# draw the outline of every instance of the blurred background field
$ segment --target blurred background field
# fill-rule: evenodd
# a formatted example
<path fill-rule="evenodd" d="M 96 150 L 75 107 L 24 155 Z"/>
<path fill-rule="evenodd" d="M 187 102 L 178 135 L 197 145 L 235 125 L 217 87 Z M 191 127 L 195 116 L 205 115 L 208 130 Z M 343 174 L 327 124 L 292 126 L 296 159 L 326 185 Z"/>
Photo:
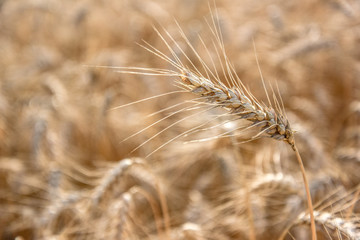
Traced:
<path fill-rule="evenodd" d="M 240 78 L 259 99 L 265 100 L 253 46 L 255 42 L 262 72 L 267 81 L 278 86 L 290 121 L 297 134 L 296 138 L 309 175 L 311 191 L 318 215 L 318 239 L 360 239 L 359 203 L 360 173 L 360 2 L 355 0 L 313 0 L 297 1 L 281 0 L 251 1 L 218 0 L 214 3 L 200 0 L 78 0 L 0 0 L 0 239 L 117 239 L 278 239 L 283 232 L 289 230 L 286 239 L 309 239 L 310 233 L 300 172 L 290 147 L 267 139 L 238 145 L 231 137 L 193 144 L 182 144 L 178 141 L 168 145 L 148 158 L 146 156 L 171 138 L 190 128 L 186 120 L 133 151 L 137 147 L 166 127 L 184 117 L 179 113 L 127 140 L 123 140 L 165 116 L 165 111 L 151 117 L 147 115 L 189 99 L 187 94 L 173 94 L 114 110 L 110 109 L 141 99 L 176 90 L 173 78 L 121 74 L 111 69 L 92 66 L 125 66 L 171 68 L 168 64 L 136 44 L 145 41 L 169 55 L 167 48 L 153 28 L 166 29 L 196 64 L 200 64 L 182 39 L 176 20 L 191 42 L 208 63 L 217 58 L 216 52 L 206 53 L 197 35 L 203 35 L 207 47 L 212 45 L 210 9 L 216 11 L 226 51 Z M 197 121 L 206 121 L 209 116 L 205 113 L 195 117 Z M 221 73 L 220 64 L 215 67 Z"/>

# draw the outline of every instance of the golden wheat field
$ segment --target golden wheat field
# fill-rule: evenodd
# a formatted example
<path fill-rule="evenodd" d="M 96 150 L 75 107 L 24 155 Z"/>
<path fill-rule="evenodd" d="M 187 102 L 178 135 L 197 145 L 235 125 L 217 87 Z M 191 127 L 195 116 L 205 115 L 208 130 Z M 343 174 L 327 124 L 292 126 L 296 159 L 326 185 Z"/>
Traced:
<path fill-rule="evenodd" d="M 243 0 L 166 0 L 0 0 L 0 239 L 102 239 L 203 240 L 244 239 L 255 240 L 360 239 L 360 2 L 356 0 L 267 0 L 263 1 Z"/>

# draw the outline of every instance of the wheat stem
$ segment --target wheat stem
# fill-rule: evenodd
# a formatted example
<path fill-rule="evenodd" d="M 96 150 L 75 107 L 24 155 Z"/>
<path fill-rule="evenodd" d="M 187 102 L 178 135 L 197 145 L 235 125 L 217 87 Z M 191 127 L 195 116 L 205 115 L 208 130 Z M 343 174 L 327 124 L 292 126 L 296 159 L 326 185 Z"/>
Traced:
<path fill-rule="evenodd" d="M 299 152 L 295 144 L 294 143 L 293 149 L 295 152 L 298 163 L 299 163 L 305 187 L 308 205 L 310 217 L 311 225 L 312 236 L 312 240 L 316 240 L 317 239 L 315 222 L 314 213 L 311 196 L 308 181 L 306 175 L 305 169 Z"/>

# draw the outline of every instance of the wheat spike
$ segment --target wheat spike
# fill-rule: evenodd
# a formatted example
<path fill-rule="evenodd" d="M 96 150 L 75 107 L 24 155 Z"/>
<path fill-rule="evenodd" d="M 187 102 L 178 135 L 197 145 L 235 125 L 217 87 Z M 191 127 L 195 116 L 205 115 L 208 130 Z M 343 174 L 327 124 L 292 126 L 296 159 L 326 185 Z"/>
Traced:
<path fill-rule="evenodd" d="M 115 186 L 127 170 L 134 165 L 139 164 L 143 163 L 142 162 L 141 160 L 136 158 L 137 159 L 124 159 L 122 160 L 112 168 L 111 168 L 102 180 L 102 182 L 97 186 L 92 195 L 92 201 L 95 206 L 101 203 L 105 197 L 104 197 L 107 193 L 112 192 L 113 192 L 113 188 L 115 188 Z"/>
<path fill-rule="evenodd" d="M 316 219 L 317 224 L 322 224 L 328 234 L 330 234 L 328 230 L 335 231 L 338 235 L 342 236 L 346 236 L 349 239 L 353 240 L 360 239 L 359 219 L 358 217 L 354 217 L 349 219 L 344 218 L 335 216 L 335 215 L 329 212 L 314 211 L 315 221 Z M 299 220 L 302 224 L 303 223 L 309 224 L 310 220 L 309 215 L 304 213 L 299 216 Z"/>
<path fill-rule="evenodd" d="M 181 77 L 181 85 L 188 90 L 195 94 L 203 97 L 209 101 L 218 105 L 226 109 L 235 116 L 250 121 L 257 126 L 262 126 L 263 130 L 259 133 L 264 133 L 270 137 L 277 140 L 283 140 L 288 143 L 294 148 L 294 134 L 286 118 L 278 111 L 260 104 L 256 100 L 248 98 L 242 89 L 236 88 L 231 89 L 219 83 L 215 83 L 208 79 L 198 75 L 188 70 L 185 69 Z M 261 134 L 255 136 L 257 137 Z"/>
<path fill-rule="evenodd" d="M 179 26 L 181 36 L 200 62 L 205 72 L 205 77 L 198 69 L 171 35 L 165 30 L 166 34 L 189 62 L 194 70 L 185 65 L 177 55 L 174 50 L 155 27 L 155 30 L 171 53 L 174 60 L 167 56 L 162 52 L 149 44 L 145 42 L 146 46 L 142 47 L 170 64 L 178 70 L 176 71 L 166 69 L 127 67 L 120 67 L 118 72 L 143 75 L 178 77 L 177 84 L 185 90 L 197 95 L 201 99 L 210 102 L 209 105 L 226 109 L 230 115 L 237 119 L 243 119 L 252 122 L 252 125 L 244 129 L 245 130 L 254 127 L 262 127 L 259 132 L 249 139 L 249 141 L 265 136 L 288 143 L 294 151 L 302 174 L 306 191 L 306 195 L 311 217 L 312 239 L 316 240 L 316 231 L 311 198 L 308 181 L 300 154 L 295 144 L 294 131 L 292 130 L 285 114 L 283 103 L 277 99 L 275 93 L 273 92 L 275 108 L 272 106 L 258 62 L 259 71 L 269 104 L 268 106 L 259 102 L 245 86 L 236 74 L 232 65 L 228 60 L 218 26 L 214 23 L 213 33 L 218 43 L 222 56 L 217 51 L 220 61 L 220 65 L 225 75 L 225 81 L 231 88 L 226 86 L 220 79 L 217 72 L 213 73 L 194 48 Z M 192 128 L 166 142 L 149 154 L 147 157 L 151 155 L 169 143 L 193 130 Z M 159 132 L 139 146 L 140 147 L 159 134 Z M 179 122 L 175 122 L 160 132 L 161 133 Z"/>

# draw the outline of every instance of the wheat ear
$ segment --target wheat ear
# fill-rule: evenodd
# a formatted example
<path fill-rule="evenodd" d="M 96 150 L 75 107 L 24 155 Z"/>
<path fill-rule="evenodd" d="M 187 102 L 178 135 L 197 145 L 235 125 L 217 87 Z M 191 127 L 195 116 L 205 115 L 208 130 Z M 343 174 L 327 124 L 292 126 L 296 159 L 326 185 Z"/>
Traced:
<path fill-rule="evenodd" d="M 218 57 L 225 62 L 220 64 L 223 71 L 227 70 L 226 81 L 232 88 L 227 87 L 220 79 L 217 72 L 213 73 L 192 45 L 178 24 L 181 35 L 188 46 L 198 59 L 206 73 L 206 77 L 204 77 L 184 51 L 169 33 L 165 31 L 171 41 L 191 64 L 195 71 L 193 71 L 183 63 L 170 45 L 156 28 L 154 29 L 170 51 L 174 59 L 172 59 L 156 48 L 145 42 L 146 45 L 140 45 L 145 49 L 167 62 L 177 69 L 176 71 L 165 69 L 129 67 L 131 68 L 117 68 L 123 73 L 158 76 L 162 76 L 179 77 L 177 84 L 185 90 L 196 94 L 199 98 L 209 102 L 215 107 L 220 107 L 226 110 L 233 117 L 246 120 L 253 123 L 248 129 L 252 127 L 261 127 L 261 131 L 249 140 L 253 140 L 265 136 L 278 140 L 285 141 L 291 146 L 294 151 L 301 170 L 306 191 L 307 201 L 311 219 L 312 239 L 317 240 L 315 221 L 313 214 L 313 207 L 307 178 L 304 166 L 298 150 L 295 144 L 294 133 L 286 117 L 283 105 L 274 96 L 275 108 L 272 107 L 267 91 L 266 92 L 267 98 L 270 106 L 260 103 L 244 85 L 238 77 L 233 67 L 226 56 L 219 26 L 214 22 L 212 32 L 218 43 L 223 55 Z M 162 145 L 160 148 L 179 137 L 186 133 L 183 133 Z M 200 39 L 206 50 L 208 50 L 202 39 Z M 266 90 L 264 81 L 262 77 L 264 89 Z M 211 76 L 215 81 L 210 80 Z"/>
<path fill-rule="evenodd" d="M 283 140 L 291 145 L 295 152 L 294 136 L 289 124 L 285 117 L 280 112 L 268 107 L 263 106 L 252 97 L 250 98 L 245 95 L 246 89 L 233 88 L 231 89 L 220 83 L 215 83 L 186 69 L 183 69 L 183 74 L 180 75 L 181 79 L 180 83 L 184 88 L 205 99 L 228 110 L 232 115 L 252 122 L 254 126 L 262 126 L 262 131 L 255 137 L 259 137 L 263 133 L 268 135 L 268 136 L 277 140 Z"/>
<path fill-rule="evenodd" d="M 262 126 L 262 131 L 254 137 L 257 137 L 264 133 L 268 135 L 271 138 L 278 140 L 282 140 L 290 144 L 296 155 L 297 160 L 300 166 L 305 187 L 311 222 L 312 234 L 312 239 L 316 240 L 316 232 L 315 219 L 313 213 L 313 209 L 309 186 L 304 166 L 299 152 L 295 144 L 294 134 L 287 119 L 278 111 L 260 104 L 255 98 L 246 96 L 244 92 L 248 92 L 246 88 L 235 88 L 231 89 L 220 83 L 215 83 L 186 69 L 183 69 L 180 84 L 186 89 L 228 110 L 231 114 L 243 119 L 250 121 L 257 126 Z"/>
<path fill-rule="evenodd" d="M 342 235 L 347 237 L 352 240 L 355 240 L 360 238 L 360 233 L 358 223 L 359 220 L 357 216 L 354 217 L 349 219 L 334 216 L 334 214 L 327 212 L 314 211 L 314 215 L 318 223 L 323 225 L 324 227 L 340 233 Z M 309 223 L 309 217 L 307 214 L 303 213 L 299 218 L 300 223 Z"/>

